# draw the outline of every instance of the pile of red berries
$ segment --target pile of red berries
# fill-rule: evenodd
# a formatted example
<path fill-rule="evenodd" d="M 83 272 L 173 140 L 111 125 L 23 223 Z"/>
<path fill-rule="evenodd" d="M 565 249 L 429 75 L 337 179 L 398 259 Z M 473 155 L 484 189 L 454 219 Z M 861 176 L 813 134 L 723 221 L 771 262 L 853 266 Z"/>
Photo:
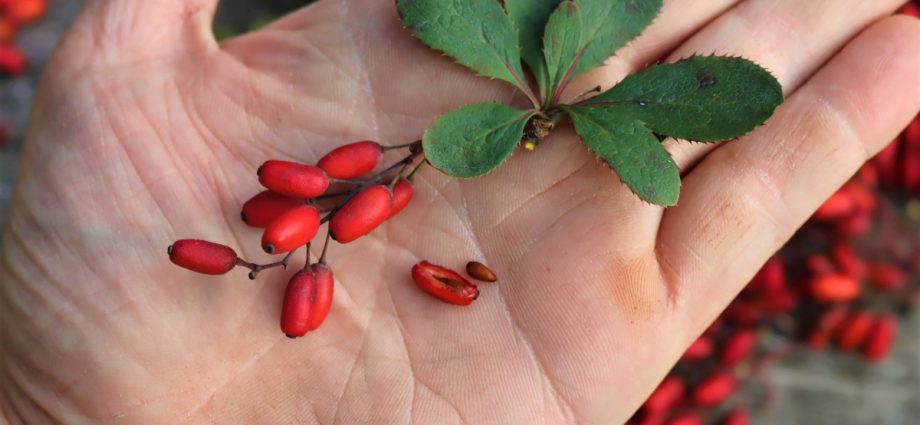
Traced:
<path fill-rule="evenodd" d="M 26 59 L 22 52 L 12 44 L 19 27 L 39 19 L 45 14 L 47 7 L 46 0 L 0 0 L 0 75 L 18 76 L 25 72 L 26 66 Z"/>
<path fill-rule="evenodd" d="M 250 278 L 255 279 L 262 270 L 275 267 L 287 267 L 290 256 L 301 247 L 307 247 L 307 262 L 305 268 L 291 277 L 286 289 L 281 312 L 281 329 L 288 337 L 299 337 L 318 327 L 328 314 L 332 301 L 334 282 L 332 270 L 326 265 L 326 253 L 331 240 L 341 243 L 352 242 L 366 235 L 405 208 L 413 198 L 412 178 L 425 163 L 419 142 L 393 147 L 384 147 L 374 141 L 362 141 L 340 147 L 330 152 L 313 165 L 274 160 L 267 161 L 256 171 L 260 182 L 265 188 L 242 205 L 241 218 L 249 227 L 264 228 L 260 245 L 267 254 L 286 255 L 281 261 L 263 265 L 251 263 L 239 258 L 232 248 L 212 242 L 190 239 L 176 241 L 167 249 L 171 261 L 180 266 L 200 273 L 214 275 L 224 274 L 238 266 L 248 268 Z M 454 271 L 423 261 L 412 268 L 412 277 L 420 288 L 444 302 L 456 305 L 469 305 L 480 294 L 476 285 Z M 386 150 L 409 150 L 405 157 L 382 171 L 362 180 L 378 166 Z M 317 263 L 310 263 L 310 246 L 321 225 L 329 222 L 321 255 Z M 480 280 L 495 281 L 495 275 L 481 263 L 471 262 L 467 267 L 468 274 Z"/>
<path fill-rule="evenodd" d="M 920 119 L 919 115 L 900 136 L 828 200 L 780 253 L 768 262 L 723 313 L 687 350 L 679 362 L 629 422 L 634 425 L 701 425 L 706 423 L 734 425 L 748 424 L 748 409 L 754 405 L 744 388 L 763 382 L 761 374 L 765 366 L 799 350 L 817 351 L 831 349 L 844 353 L 853 353 L 869 363 L 881 362 L 889 353 L 897 333 L 897 316 L 911 311 L 920 300 Z"/>

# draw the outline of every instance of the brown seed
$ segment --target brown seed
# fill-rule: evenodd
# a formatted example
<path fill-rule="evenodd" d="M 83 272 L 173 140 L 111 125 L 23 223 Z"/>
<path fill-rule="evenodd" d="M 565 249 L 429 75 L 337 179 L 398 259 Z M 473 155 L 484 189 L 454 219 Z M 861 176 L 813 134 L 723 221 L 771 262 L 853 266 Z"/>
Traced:
<path fill-rule="evenodd" d="M 475 261 L 470 261 L 466 266 L 466 270 L 469 275 L 475 279 L 482 281 L 489 282 L 494 282 L 498 279 L 493 271 L 483 264 Z"/>

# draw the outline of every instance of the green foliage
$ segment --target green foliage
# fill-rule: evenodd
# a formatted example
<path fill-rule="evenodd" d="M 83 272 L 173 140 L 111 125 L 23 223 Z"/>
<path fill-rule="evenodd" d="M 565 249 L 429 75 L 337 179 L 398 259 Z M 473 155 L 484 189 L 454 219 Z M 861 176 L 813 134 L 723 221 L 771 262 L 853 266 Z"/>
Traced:
<path fill-rule="evenodd" d="M 425 134 L 423 140 L 423 148 L 429 162 L 435 167 L 451 176 L 469 178 L 485 175 L 509 157 L 520 140 L 525 126 L 532 113 L 516 109 L 500 104 L 475 104 L 460 108 L 440 117 Z"/>
<path fill-rule="evenodd" d="M 526 90 L 526 82 L 522 68 L 518 38 L 513 26 L 511 20 L 496 0 L 396 0 L 397 8 L 403 22 L 418 38 L 430 47 L 448 54 L 459 62 L 483 76 L 500 79 Z"/>
<path fill-rule="evenodd" d="M 659 205 L 668 206 L 676 204 L 681 184 L 678 168 L 654 134 L 639 121 L 623 115 L 609 109 L 588 107 L 586 108 L 568 108 L 569 115 L 588 148 L 614 169 L 622 182 L 628 187 L 642 200 Z"/>
<path fill-rule="evenodd" d="M 610 90 L 581 104 L 585 106 L 600 107 L 610 112 L 639 119 L 650 129 L 658 134 L 700 142 L 715 142 L 742 136 L 767 120 L 783 100 L 782 88 L 774 77 L 765 70 L 746 59 L 714 56 L 704 57 L 696 56 L 671 64 L 656 65 L 627 78 Z"/>
<path fill-rule="evenodd" d="M 719 57 L 692 57 L 673 64 L 657 65 L 627 78 L 607 92 L 574 105 L 557 105 L 558 97 L 571 79 L 601 64 L 645 29 L 661 11 L 663 0 L 504 0 L 507 14 L 498 0 L 395 0 L 404 24 L 424 43 L 447 54 L 483 76 L 501 79 L 518 87 L 530 97 L 536 109 L 527 112 L 496 104 L 479 104 L 461 108 L 439 118 L 424 136 L 423 149 L 431 165 L 450 175 L 463 178 L 482 176 L 497 167 L 513 152 L 533 116 L 552 117 L 553 124 L 568 113 L 587 147 L 615 170 L 621 181 L 643 200 L 665 206 L 676 204 L 680 188 L 680 172 L 660 142 L 665 136 L 701 142 L 715 142 L 740 137 L 766 121 L 783 101 L 782 89 L 774 77 L 756 64 L 741 58 Z M 541 99 L 535 99 L 521 65 L 525 61 L 538 85 Z M 544 136 L 531 127 L 526 136 L 535 143 Z"/>

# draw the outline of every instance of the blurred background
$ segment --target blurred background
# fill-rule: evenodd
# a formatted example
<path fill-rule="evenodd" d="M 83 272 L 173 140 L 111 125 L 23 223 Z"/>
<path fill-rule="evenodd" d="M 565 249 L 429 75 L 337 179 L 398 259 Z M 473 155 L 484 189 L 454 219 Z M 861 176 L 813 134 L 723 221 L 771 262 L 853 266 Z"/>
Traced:
<path fill-rule="evenodd" d="M 915 309 L 920 300 L 920 135 L 920 118 L 904 134 L 837 193 L 769 264 L 709 330 L 692 347 L 631 423 L 649 425 L 746 424 L 920 425 L 920 318 Z M 0 0 L 0 222 L 5 215 L 12 189 L 24 129 L 39 75 L 59 38 L 81 6 L 78 0 Z M 267 1 L 221 0 L 214 31 L 220 39 L 258 28 L 274 18 L 310 2 L 306 0 L 273 0 Z M 915 2 L 901 11 L 920 17 L 920 6 Z"/>

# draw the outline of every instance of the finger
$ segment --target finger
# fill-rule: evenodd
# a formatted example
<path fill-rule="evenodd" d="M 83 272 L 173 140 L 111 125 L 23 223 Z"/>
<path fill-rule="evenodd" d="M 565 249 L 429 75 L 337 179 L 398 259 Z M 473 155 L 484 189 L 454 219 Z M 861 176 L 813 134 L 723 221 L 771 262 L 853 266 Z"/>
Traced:
<path fill-rule="evenodd" d="M 211 27 L 218 0 L 90 0 L 85 3 L 72 28 L 69 42 L 79 43 L 92 50 L 96 60 L 102 60 L 111 63 L 128 63 L 146 60 L 160 60 L 191 52 L 199 53 L 205 49 L 217 49 Z"/>
<path fill-rule="evenodd" d="M 619 51 L 603 65 L 575 79 L 564 92 L 563 100 L 567 101 L 598 86 L 607 89 L 626 76 L 662 58 L 674 49 L 684 40 L 713 19 L 741 1 L 739 0 L 683 0 L 681 1 L 666 1 L 661 13 L 641 35 Z"/>
<path fill-rule="evenodd" d="M 696 54 L 717 54 L 741 56 L 751 60 L 771 71 L 781 84 L 786 94 L 792 93 L 845 43 L 868 25 L 882 17 L 890 14 L 904 1 L 900 0 L 881 0 L 868 2 L 859 0 L 818 1 L 782 0 L 752 0 L 741 3 L 684 44 L 670 56 L 669 61 L 673 61 Z M 693 144 L 669 139 L 665 145 L 681 169 L 686 171 L 709 152 L 719 147 L 719 144 Z"/>
<path fill-rule="evenodd" d="M 840 186 L 872 155 L 882 148 L 920 110 L 920 21 L 904 17 L 892 17 L 877 23 L 853 41 L 811 80 L 781 107 L 772 121 L 750 136 L 732 143 L 708 155 L 687 177 L 680 205 L 666 212 L 662 222 L 658 250 L 665 274 L 676 291 L 674 299 L 678 306 L 676 317 L 691 329 L 700 330 L 716 316 L 769 257 L 781 247 L 821 203 Z"/>

